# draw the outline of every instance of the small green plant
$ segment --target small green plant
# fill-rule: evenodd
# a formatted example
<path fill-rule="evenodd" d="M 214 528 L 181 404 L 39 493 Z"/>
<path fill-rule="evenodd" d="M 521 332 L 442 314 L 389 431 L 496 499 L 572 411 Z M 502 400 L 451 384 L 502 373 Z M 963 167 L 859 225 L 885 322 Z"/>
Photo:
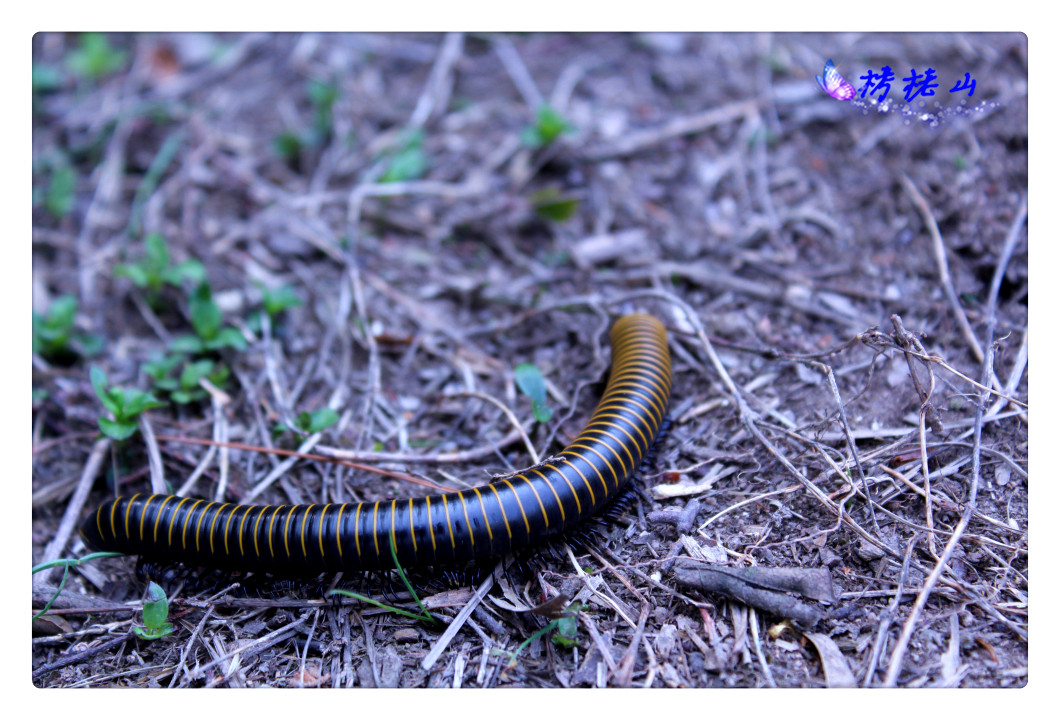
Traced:
<path fill-rule="evenodd" d="M 44 158 L 34 167 L 34 171 L 40 179 L 33 188 L 33 207 L 43 207 L 45 211 L 53 217 L 60 220 L 68 215 L 74 207 L 77 175 L 65 154 L 57 153 Z"/>
<path fill-rule="evenodd" d="M 67 66 L 75 75 L 93 80 L 97 80 L 120 69 L 124 66 L 127 55 L 125 51 L 113 48 L 105 35 L 101 33 L 83 33 L 78 36 L 78 48 L 70 52 L 66 59 Z"/>
<path fill-rule="evenodd" d="M 174 632 L 174 627 L 168 620 L 169 611 L 168 600 L 165 592 L 157 583 L 151 582 L 148 589 L 148 599 L 145 601 L 142 614 L 144 627 L 134 626 L 133 631 L 139 637 L 146 640 L 153 640 L 162 638 Z"/>
<path fill-rule="evenodd" d="M 313 118 L 311 126 L 304 131 L 286 130 L 273 138 L 273 151 L 289 163 L 295 163 L 303 149 L 322 146 L 332 134 L 333 120 L 333 107 L 339 95 L 338 85 L 311 78 L 306 85 L 306 94 L 312 107 Z"/>
<path fill-rule="evenodd" d="M 107 436 L 119 441 L 126 439 L 137 431 L 139 415 L 148 409 L 163 407 L 165 403 L 160 402 L 151 394 L 140 390 L 115 387 L 107 388 L 107 377 L 99 367 L 93 366 L 90 371 L 91 384 L 104 407 L 114 419 L 98 418 L 99 429 Z"/>
<path fill-rule="evenodd" d="M 582 606 L 580 602 L 574 602 L 569 605 L 544 627 L 534 633 L 519 645 L 512 655 L 509 661 L 509 667 L 513 667 L 520 653 L 536 639 L 551 632 L 551 640 L 555 645 L 569 649 L 580 645 L 577 636 L 577 616 Z"/>
<path fill-rule="evenodd" d="M 186 404 L 203 400 L 208 396 L 206 392 L 199 383 L 204 378 L 216 387 L 223 387 L 231 373 L 226 365 L 207 359 L 195 361 L 186 361 L 181 355 L 169 355 L 143 364 L 141 368 L 152 380 L 153 388 L 158 392 L 168 394 L 170 400 L 178 404 Z M 185 363 L 178 377 L 175 373 L 181 362 Z"/>
<path fill-rule="evenodd" d="M 556 189 L 549 187 L 536 192 L 531 197 L 531 202 L 536 213 L 544 219 L 556 222 L 563 222 L 571 218 L 579 209 L 580 201 L 576 198 L 564 196 Z"/>
<path fill-rule="evenodd" d="M 103 345 L 103 339 L 98 335 L 76 332 L 73 326 L 78 308 L 77 299 L 71 295 L 62 295 L 53 300 L 46 316 L 33 312 L 32 319 L 33 339 L 32 348 L 34 353 L 51 362 L 62 364 L 71 364 L 78 356 L 89 357 L 99 353 Z"/>
<path fill-rule="evenodd" d="M 33 616 L 32 620 L 36 620 L 48 612 L 54 602 L 62 591 L 69 576 L 70 568 L 101 558 L 120 557 L 122 553 L 112 552 L 94 552 L 79 558 L 63 558 L 33 566 L 32 575 L 54 567 L 63 567 L 63 575 L 53 595 L 42 610 Z"/>
<path fill-rule="evenodd" d="M 418 620 L 435 623 L 436 619 L 432 616 L 420 599 L 399 562 L 397 557 L 396 542 L 394 535 L 390 533 L 390 551 L 397 573 L 419 609 L 419 614 L 381 603 L 371 598 L 355 592 L 341 589 L 334 589 L 328 594 L 354 598 L 365 603 L 408 617 Z"/>
<path fill-rule="evenodd" d="M 262 283 L 257 283 L 262 296 L 263 308 L 271 320 L 275 320 L 279 314 L 289 309 L 300 306 L 303 302 L 290 285 L 283 285 L 273 289 L 269 289 Z"/>
<path fill-rule="evenodd" d="M 524 127 L 520 135 L 521 142 L 528 147 L 535 149 L 549 145 L 562 135 L 573 131 L 573 127 L 556 111 L 548 105 L 543 105 L 537 110 L 534 124 Z"/>
<path fill-rule="evenodd" d="M 194 354 L 219 350 L 228 347 L 241 351 L 246 350 L 246 340 L 237 328 L 223 326 L 221 310 L 212 296 L 212 290 L 207 282 L 201 282 L 189 300 L 191 320 L 195 335 L 186 335 L 175 338 L 169 347 L 172 351 Z"/>
<path fill-rule="evenodd" d="M 338 422 L 339 416 L 333 409 L 327 407 L 311 412 L 302 412 L 295 418 L 295 427 L 290 427 L 284 424 L 277 424 L 274 430 L 275 435 L 290 431 L 300 434 L 314 434 L 334 425 Z"/>
<path fill-rule="evenodd" d="M 382 183 L 407 181 L 417 179 L 425 174 L 430 165 L 430 161 L 423 148 L 424 134 L 422 130 L 417 129 L 409 133 L 399 145 L 390 160 L 386 170 L 380 179 Z"/>
<path fill-rule="evenodd" d="M 192 259 L 173 265 L 167 243 L 160 233 L 150 233 L 144 239 L 144 255 L 138 262 L 119 264 L 114 271 L 115 277 L 126 277 L 138 287 L 146 290 L 156 298 L 165 284 L 181 287 L 184 281 L 203 282 L 206 277 L 205 269 L 200 261 Z"/>
<path fill-rule="evenodd" d="M 532 400 L 532 411 L 536 420 L 542 423 L 548 422 L 552 417 L 552 409 L 547 404 L 546 389 L 544 379 L 540 371 L 535 365 L 528 363 L 522 363 L 515 368 L 515 380 L 520 390 Z"/>

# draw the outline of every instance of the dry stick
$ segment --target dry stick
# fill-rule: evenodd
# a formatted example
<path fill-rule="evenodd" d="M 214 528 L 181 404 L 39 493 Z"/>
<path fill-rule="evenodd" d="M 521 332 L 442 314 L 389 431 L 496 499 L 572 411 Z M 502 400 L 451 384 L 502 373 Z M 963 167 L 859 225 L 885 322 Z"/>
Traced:
<path fill-rule="evenodd" d="M 1028 210 L 1026 197 L 1024 198 L 1016 217 L 1010 227 L 993 275 L 989 291 L 993 310 L 996 306 L 996 299 L 999 293 L 1001 284 L 1019 238 Z M 1017 361 L 1017 367 L 1021 367 L 1019 375 L 1015 375 L 1015 367 L 1011 378 L 1005 387 L 1005 393 L 1011 395 L 1015 389 L 1014 376 L 1018 384 L 1018 378 L 1022 373 L 1021 363 Z M 1026 355 L 1027 335 L 1025 331 L 1021 349 L 1021 354 L 1025 362 Z M 1001 407 L 995 406 L 990 412 L 996 412 Z M 1028 421 L 1026 414 L 1022 416 L 1024 423 Z"/>
<path fill-rule="evenodd" d="M 645 602 L 642 606 L 641 611 L 634 634 L 625 654 L 619 662 L 618 667 L 613 677 L 619 687 L 629 687 L 631 682 L 637 656 L 637 647 L 640 643 L 643 636 L 647 618 L 650 610 L 650 603 Z"/>
<path fill-rule="evenodd" d="M 419 128 L 425 124 L 436 108 L 445 111 L 453 84 L 453 71 L 463 52 L 464 40 L 463 33 L 447 33 L 442 42 L 442 45 L 428 78 L 426 85 L 408 122 L 408 127 Z"/>
<path fill-rule="evenodd" d="M 145 414 L 141 414 L 139 418 L 139 424 L 147 451 L 150 474 L 150 481 L 152 493 L 157 494 L 167 494 L 167 486 L 165 480 L 163 463 L 157 441 L 152 427 Z"/>
<path fill-rule="evenodd" d="M 611 159 L 635 153 L 674 138 L 702 132 L 712 127 L 750 116 L 758 110 L 758 100 L 742 100 L 694 115 L 676 118 L 661 126 L 640 131 L 628 133 L 613 144 L 584 153 L 584 159 L 592 161 Z"/>
<path fill-rule="evenodd" d="M 93 446 L 82 472 L 80 479 L 60 522 L 54 538 L 45 548 L 39 563 L 52 562 L 60 557 L 77 525 L 87 497 L 111 446 L 110 438 L 101 438 Z M 33 582 L 34 587 L 48 583 L 50 576 L 58 568 L 51 568 L 35 574 Z"/>
<path fill-rule="evenodd" d="M 1013 403 L 1008 397 L 1014 394 L 1028 362 L 1028 344 L 1029 332 L 1025 328 L 1020 348 L 1015 360 L 1009 377 L 1003 389 L 1002 399 L 996 401 L 987 414 L 987 420 L 999 413 L 1006 402 Z M 1027 423 L 1026 415 L 1021 413 L 1020 417 Z"/>
<path fill-rule="evenodd" d="M 879 534 L 880 530 L 875 514 L 874 506 L 869 493 L 867 478 L 859 457 L 855 441 L 852 436 L 844 405 L 837 385 L 832 367 L 822 363 L 814 362 L 814 364 L 824 368 L 834 397 L 838 407 L 840 424 L 859 474 L 874 530 Z"/>
<path fill-rule="evenodd" d="M 521 436 L 530 455 L 533 465 L 539 464 L 540 460 L 539 456 L 530 439 L 512 410 L 505 405 L 502 401 L 486 393 L 473 391 L 461 391 L 450 394 L 446 397 L 470 397 L 480 399 L 492 403 L 502 411 Z"/>
<path fill-rule="evenodd" d="M 756 655 L 761 665 L 765 677 L 770 687 L 776 688 L 777 686 L 763 652 L 761 646 L 759 635 L 757 614 L 754 607 L 749 607 L 749 622 Z"/>
<path fill-rule="evenodd" d="M 482 582 L 468 602 L 453 620 L 422 661 L 421 666 L 425 671 L 429 671 L 470 616 L 472 612 L 482 601 L 494 583 L 494 575 L 503 568 L 503 560 L 494 569 L 486 579 Z"/>
<path fill-rule="evenodd" d="M 533 111 L 545 105 L 544 97 L 537 88 L 530 74 L 510 40 L 505 36 L 497 36 L 493 41 L 492 45 L 496 54 L 501 61 L 510 77 L 526 103 Z"/>
<path fill-rule="evenodd" d="M 522 435 L 519 430 L 513 430 L 502 438 L 490 444 L 465 450 L 419 455 L 413 454 L 351 450 L 326 446 L 319 446 L 315 449 L 325 458 L 350 462 L 398 462 L 439 464 L 460 463 L 492 456 L 498 448 L 504 448 L 520 440 Z M 366 466 L 358 469 L 368 469 Z M 384 472 L 376 469 L 375 472 Z"/>
<path fill-rule="evenodd" d="M 230 454 L 227 444 L 229 437 L 229 426 L 223 408 L 226 403 L 226 397 L 219 393 L 211 392 L 211 403 L 214 416 L 214 439 L 220 443 L 219 471 L 220 476 L 213 500 L 219 503 L 225 497 L 228 481 L 229 458 Z M 217 446 L 211 446 L 211 450 Z"/>
<path fill-rule="evenodd" d="M 962 308 L 950 275 L 943 239 L 927 201 L 909 177 L 903 172 L 901 179 L 905 191 L 916 206 L 931 237 L 933 250 L 943 289 L 966 340 L 979 362 L 983 362 L 984 356 L 983 351 Z"/>

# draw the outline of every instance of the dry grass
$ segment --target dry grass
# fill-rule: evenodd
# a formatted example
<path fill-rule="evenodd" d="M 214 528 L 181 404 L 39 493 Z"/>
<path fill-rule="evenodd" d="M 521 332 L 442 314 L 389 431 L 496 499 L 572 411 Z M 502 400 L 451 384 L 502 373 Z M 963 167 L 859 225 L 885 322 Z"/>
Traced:
<path fill-rule="evenodd" d="M 76 567 L 51 613 L 34 625 L 33 678 L 39 686 L 961 686 L 1021 686 L 1027 681 L 1027 43 L 1021 35 L 777 36 L 178 35 L 111 38 L 128 53 L 123 68 L 96 81 L 72 80 L 34 99 L 34 184 L 45 190 L 62 158 L 76 171 L 72 206 L 61 218 L 39 206 L 34 214 L 34 308 L 43 312 L 61 293 L 78 298 L 77 330 L 104 338 L 101 356 L 64 363 L 35 354 L 33 436 L 33 560 L 82 555 L 75 523 L 112 492 L 173 491 L 236 502 L 353 502 L 430 492 L 408 478 L 459 488 L 557 451 L 590 413 L 607 360 L 606 331 L 613 317 L 632 309 L 653 312 L 670 328 L 675 371 L 672 425 L 637 502 L 578 551 L 562 545 L 532 557 L 527 567 L 444 589 L 419 580 L 438 627 L 349 601 L 322 600 L 331 580 L 242 589 L 233 577 L 170 588 L 176 634 L 150 643 L 131 636 L 144 591 L 128 559 Z M 247 340 L 247 350 L 217 353 L 233 374 L 194 403 L 148 412 L 128 442 L 96 441 L 100 405 L 87 378 L 92 362 L 125 387 L 149 387 L 141 365 L 190 328 L 188 291 L 168 286 L 157 303 L 113 269 L 140 256 L 147 231 L 163 234 L 175 260 L 201 259 L 225 319 Z M 813 81 L 825 52 L 848 68 L 930 62 L 943 82 L 971 71 L 991 109 L 929 127 L 893 115 L 863 115 L 822 95 Z M 518 646 L 549 620 L 526 610 L 560 595 L 581 602 L 574 650 L 537 638 L 511 662 Z M 278 134 L 315 126 L 308 79 L 331 83 L 338 92 L 324 133 L 286 160 L 273 149 Z M 512 367 L 534 362 L 549 381 L 554 420 L 538 426 L 513 385 Z M 545 148 L 529 149 L 518 138 L 544 100 L 577 129 Z M 258 327 L 259 285 L 293 287 L 303 304 Z M 298 440 L 271 429 L 324 406 L 337 411 L 338 424 Z M 34 37 L 34 62 L 61 68 L 77 37 L 40 34 Z M 418 130 L 426 171 L 392 182 L 394 156 Z M 569 221 L 544 220 L 533 200 L 543 190 L 579 202 Z M 377 595 L 410 601 L 391 581 L 357 578 Z M 37 575 L 36 609 L 60 575 Z M 710 573 L 689 572 L 684 555 L 712 564 Z"/>

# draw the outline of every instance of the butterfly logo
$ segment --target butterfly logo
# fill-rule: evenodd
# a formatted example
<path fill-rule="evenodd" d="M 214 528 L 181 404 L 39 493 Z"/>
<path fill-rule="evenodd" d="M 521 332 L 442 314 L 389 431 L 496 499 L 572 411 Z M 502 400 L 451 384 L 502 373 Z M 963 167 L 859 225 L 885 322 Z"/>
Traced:
<path fill-rule="evenodd" d="M 824 65 L 824 74 L 823 78 L 819 75 L 815 76 L 818 83 L 826 93 L 835 99 L 842 101 L 849 101 L 855 96 L 856 92 L 855 88 L 839 74 L 831 58 Z"/>

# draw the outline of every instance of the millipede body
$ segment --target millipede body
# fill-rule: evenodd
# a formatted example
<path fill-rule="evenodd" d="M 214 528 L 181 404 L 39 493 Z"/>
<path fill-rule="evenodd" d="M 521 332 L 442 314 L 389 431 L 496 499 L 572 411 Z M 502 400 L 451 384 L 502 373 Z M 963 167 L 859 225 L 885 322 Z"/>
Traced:
<path fill-rule="evenodd" d="M 421 498 L 346 504 L 278 505 L 267 506 L 212 502 L 175 496 L 138 494 L 105 502 L 84 523 L 80 532 L 86 544 L 93 549 L 141 555 L 150 560 L 298 575 L 331 571 L 393 568 L 395 555 L 401 567 L 444 565 L 504 554 L 559 534 L 590 516 L 616 496 L 636 470 L 654 442 L 670 400 L 671 365 L 665 330 L 660 322 L 650 315 L 638 314 L 621 317 L 612 328 L 612 369 L 603 397 L 584 429 L 564 450 L 540 464 L 517 473 L 495 478 L 486 486 Z"/>

